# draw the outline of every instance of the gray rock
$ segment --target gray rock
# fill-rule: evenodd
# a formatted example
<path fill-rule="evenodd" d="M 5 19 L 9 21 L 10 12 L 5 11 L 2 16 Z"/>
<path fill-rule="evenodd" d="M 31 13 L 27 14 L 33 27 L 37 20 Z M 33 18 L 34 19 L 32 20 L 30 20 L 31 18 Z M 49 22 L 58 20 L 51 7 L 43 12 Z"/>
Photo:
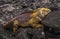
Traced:
<path fill-rule="evenodd" d="M 46 26 L 56 28 L 60 28 L 60 10 L 57 10 L 53 11 L 49 14 L 48 14 L 44 20 L 42 20 L 42 24 L 44 24 Z"/>

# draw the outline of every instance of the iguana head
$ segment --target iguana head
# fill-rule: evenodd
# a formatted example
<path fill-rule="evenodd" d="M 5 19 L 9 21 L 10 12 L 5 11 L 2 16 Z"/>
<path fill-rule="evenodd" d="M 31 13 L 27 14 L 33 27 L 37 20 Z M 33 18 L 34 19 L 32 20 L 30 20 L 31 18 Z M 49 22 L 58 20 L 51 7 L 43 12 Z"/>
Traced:
<path fill-rule="evenodd" d="M 43 17 L 44 17 L 51 12 L 51 10 L 47 8 L 39 8 L 40 15 Z"/>
<path fill-rule="evenodd" d="M 41 21 L 43 18 L 51 12 L 51 10 L 47 8 L 39 8 L 36 10 L 34 11 L 37 12 L 35 17 Z M 35 13 L 34 12 L 34 14 L 35 14 Z"/>

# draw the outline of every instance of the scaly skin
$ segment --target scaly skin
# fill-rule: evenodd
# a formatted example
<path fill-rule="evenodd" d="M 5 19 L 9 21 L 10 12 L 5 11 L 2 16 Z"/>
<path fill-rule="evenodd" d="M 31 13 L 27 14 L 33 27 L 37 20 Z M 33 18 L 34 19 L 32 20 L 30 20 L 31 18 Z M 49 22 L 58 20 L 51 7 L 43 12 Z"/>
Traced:
<path fill-rule="evenodd" d="M 38 9 L 28 12 L 24 12 L 24 14 L 20 14 L 14 18 L 12 19 L 4 25 L 5 27 L 9 26 L 9 23 L 11 25 L 12 23 L 13 27 L 13 32 L 16 32 L 18 25 L 22 27 L 29 27 L 27 26 L 31 25 L 31 27 L 38 28 L 42 27 L 42 24 L 39 24 L 39 20 L 40 22 L 47 14 L 51 12 L 51 10 L 47 8 L 38 8 Z"/>

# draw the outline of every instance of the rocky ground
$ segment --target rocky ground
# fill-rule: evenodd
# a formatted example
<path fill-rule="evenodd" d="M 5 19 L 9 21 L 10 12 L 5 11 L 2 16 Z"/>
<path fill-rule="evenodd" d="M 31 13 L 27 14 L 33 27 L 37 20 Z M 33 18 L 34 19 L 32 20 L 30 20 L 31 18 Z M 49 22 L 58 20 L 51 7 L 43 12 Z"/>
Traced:
<path fill-rule="evenodd" d="M 1 23 L 0 23 L 0 39 L 60 39 L 60 29 L 59 28 L 60 28 L 60 9 L 59 10 L 54 10 L 51 13 L 46 16 L 46 18 L 44 20 L 42 20 L 42 23 L 44 26 L 43 28 L 36 29 L 31 27 L 23 28 L 21 27 L 14 33 L 12 32 L 12 30 L 6 29 L 1 25 Z M 52 6 L 49 4 L 46 5 L 44 3 L 42 5 L 41 0 L 40 1 L 38 0 L 38 1 L 34 1 L 34 0 L 32 1 L 32 0 L 30 1 L 28 0 L 26 1 L 26 0 L 24 0 L 22 1 L 22 0 L 20 0 L 18 1 L 18 0 L 0 0 L 0 22 L 2 21 L 2 23 L 6 23 L 9 20 L 13 18 L 20 12 L 27 11 L 29 10 L 35 9 L 39 7 L 48 7 L 48 8 Z M 58 7 L 59 9 L 60 5 L 59 4 L 60 2 L 58 3 L 59 6 L 55 6 L 57 8 Z M 52 7 L 54 7 L 54 5 L 53 4 L 57 4 L 53 2 Z M 10 19 L 7 19 L 7 18 L 10 18 Z M 58 1 L 59 1 L 59 0 Z M 56 1 L 55 2 L 56 2 Z M 6 18 L 5 17 L 6 17 Z M 4 19 L 5 18 L 5 19 Z M 6 20 L 6 21 L 5 21 Z"/>

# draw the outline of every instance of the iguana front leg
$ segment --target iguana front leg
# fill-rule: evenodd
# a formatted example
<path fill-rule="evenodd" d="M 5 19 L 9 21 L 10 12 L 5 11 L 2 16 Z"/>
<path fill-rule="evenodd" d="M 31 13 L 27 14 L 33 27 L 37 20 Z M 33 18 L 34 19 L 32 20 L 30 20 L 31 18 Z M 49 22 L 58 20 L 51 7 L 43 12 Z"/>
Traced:
<path fill-rule="evenodd" d="M 31 18 L 29 21 L 29 24 L 34 28 L 39 28 L 43 26 L 42 24 L 39 24 L 39 20 L 35 18 Z"/>

